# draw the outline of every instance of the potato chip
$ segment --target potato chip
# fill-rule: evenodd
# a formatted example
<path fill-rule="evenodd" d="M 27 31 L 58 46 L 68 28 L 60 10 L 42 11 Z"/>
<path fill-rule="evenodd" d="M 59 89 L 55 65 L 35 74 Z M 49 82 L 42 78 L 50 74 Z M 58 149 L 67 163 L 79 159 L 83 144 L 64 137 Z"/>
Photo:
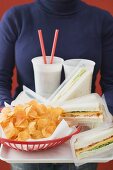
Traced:
<path fill-rule="evenodd" d="M 16 121 L 15 126 L 20 129 L 24 129 L 28 127 L 28 120 L 23 119 L 21 122 L 17 122 Z"/>
<path fill-rule="evenodd" d="M 37 109 L 38 109 L 40 104 L 38 104 L 36 100 L 33 100 L 29 102 L 28 105 L 32 106 L 33 110 L 37 111 Z"/>
<path fill-rule="evenodd" d="M 9 116 L 8 118 L 7 114 L 3 113 L 5 114 L 1 113 L 0 116 L 0 124 L 3 128 L 7 126 L 9 122 Z"/>
<path fill-rule="evenodd" d="M 38 122 L 30 122 L 28 126 L 29 134 L 32 135 L 36 133 L 37 123 Z"/>
<path fill-rule="evenodd" d="M 1 111 L 1 113 L 6 114 L 10 113 L 11 112 L 11 108 L 9 107 L 4 107 Z"/>
<path fill-rule="evenodd" d="M 29 113 L 32 112 L 32 106 L 28 106 L 25 108 L 26 116 L 29 116 Z"/>
<path fill-rule="evenodd" d="M 11 122 L 4 128 L 4 132 L 7 138 L 10 139 L 14 137 L 16 138 L 18 135 L 18 131 L 14 126 L 12 122 Z"/>
<path fill-rule="evenodd" d="M 31 136 L 32 139 L 39 139 L 44 138 L 42 134 L 42 131 L 38 130 L 35 130 L 37 131 L 33 134 Z"/>
<path fill-rule="evenodd" d="M 17 140 L 20 141 L 24 141 L 29 139 L 30 138 L 29 131 L 27 130 L 23 130 L 25 131 L 21 131 L 18 135 L 18 136 Z"/>
<path fill-rule="evenodd" d="M 5 122 L 8 118 L 7 114 L 3 113 L 5 114 L 1 113 L 0 116 L 0 123 Z"/>
<path fill-rule="evenodd" d="M 24 109 L 24 110 L 29 107 L 31 106 L 27 103 L 23 105 Z"/>
<path fill-rule="evenodd" d="M 14 114 L 13 111 L 7 112 L 6 110 L 6 113 L 1 113 L 0 116 L 0 123 L 2 127 L 3 127 L 7 126 L 10 121 L 11 117 L 13 117 Z"/>
<path fill-rule="evenodd" d="M 42 133 L 45 138 L 46 138 L 52 135 L 56 128 L 56 126 L 49 126 L 47 127 L 43 129 L 42 128 Z"/>
<path fill-rule="evenodd" d="M 12 111 L 8 113 L 7 114 L 7 115 L 9 118 L 15 115 L 15 113 L 16 112 Z"/>
<path fill-rule="evenodd" d="M 52 110 L 51 115 L 53 119 L 58 119 L 61 114 L 62 114 L 63 110 L 59 108 L 55 108 L 53 109 Z"/>
<path fill-rule="evenodd" d="M 17 110 L 17 112 L 21 111 L 22 113 L 24 110 L 24 106 L 19 104 L 20 105 L 15 106 L 14 109 L 15 113 Z"/>
<path fill-rule="evenodd" d="M 15 126 L 19 126 L 23 121 L 27 120 L 27 117 L 25 112 L 22 108 L 22 110 L 19 108 L 17 108 L 14 110 L 15 114 L 15 124 L 14 122 Z"/>
<path fill-rule="evenodd" d="M 40 119 L 37 121 L 38 129 L 41 129 L 47 126 L 48 126 L 48 125 L 50 122 L 50 120 L 45 118 L 41 119 Z"/>
<path fill-rule="evenodd" d="M 32 106 L 31 106 L 30 106 L 25 109 L 26 115 L 27 116 L 31 118 L 35 118 L 33 119 L 38 118 L 37 112 L 35 110 L 34 111 Z"/>
<path fill-rule="evenodd" d="M 48 108 L 48 112 L 52 120 L 53 119 L 58 119 L 61 114 L 63 113 L 63 109 L 56 107 L 58 108 L 54 108 L 49 106 Z"/>
<path fill-rule="evenodd" d="M 46 105 L 45 107 L 42 103 L 39 108 L 38 106 L 37 113 L 38 111 L 38 115 L 42 116 L 47 115 L 47 110 Z"/>

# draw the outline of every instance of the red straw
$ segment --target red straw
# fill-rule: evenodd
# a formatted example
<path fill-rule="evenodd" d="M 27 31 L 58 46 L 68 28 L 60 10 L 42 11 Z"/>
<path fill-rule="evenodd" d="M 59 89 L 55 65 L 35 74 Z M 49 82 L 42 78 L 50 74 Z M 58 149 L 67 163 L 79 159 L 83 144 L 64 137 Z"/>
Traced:
<path fill-rule="evenodd" d="M 42 32 L 42 30 L 38 30 L 38 32 L 40 43 L 42 54 L 44 62 L 44 64 L 47 64 L 46 55 L 44 43 Z"/>
<path fill-rule="evenodd" d="M 53 62 L 53 61 L 56 49 L 57 42 L 58 38 L 59 31 L 60 30 L 56 29 L 54 37 L 53 45 L 51 54 L 50 63 L 51 65 Z"/>

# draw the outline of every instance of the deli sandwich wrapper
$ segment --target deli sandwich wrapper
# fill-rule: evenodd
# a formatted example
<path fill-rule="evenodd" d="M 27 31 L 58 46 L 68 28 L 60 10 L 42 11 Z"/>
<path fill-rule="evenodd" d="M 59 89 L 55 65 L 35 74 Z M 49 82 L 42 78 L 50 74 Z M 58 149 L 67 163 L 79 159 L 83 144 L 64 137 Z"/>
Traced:
<path fill-rule="evenodd" d="M 92 72 L 84 65 L 83 64 L 81 65 L 76 67 L 74 70 L 64 81 L 56 90 L 47 100 L 48 105 L 49 103 L 53 105 L 57 105 L 65 102 L 66 101 L 82 96 L 86 95 L 91 93 L 92 75 Z"/>
<path fill-rule="evenodd" d="M 82 165 L 86 163 L 92 163 L 107 162 L 113 160 L 113 124 L 111 123 L 107 124 L 105 124 L 102 126 L 101 127 L 86 131 L 76 135 L 77 136 L 73 136 L 70 141 L 72 153 L 73 155 L 73 159 L 76 166 L 78 166 Z"/>
<path fill-rule="evenodd" d="M 77 98 L 64 103 L 60 106 L 63 108 L 64 112 L 62 115 L 62 119 L 63 117 L 66 121 L 75 123 L 75 124 L 79 123 L 77 124 L 84 126 L 91 128 L 94 128 L 100 126 L 104 123 L 108 123 L 112 122 L 112 115 L 109 113 L 106 102 L 105 101 L 104 97 L 105 96 L 101 97 L 97 94 L 95 93 L 94 93 L 81 97 Z"/>

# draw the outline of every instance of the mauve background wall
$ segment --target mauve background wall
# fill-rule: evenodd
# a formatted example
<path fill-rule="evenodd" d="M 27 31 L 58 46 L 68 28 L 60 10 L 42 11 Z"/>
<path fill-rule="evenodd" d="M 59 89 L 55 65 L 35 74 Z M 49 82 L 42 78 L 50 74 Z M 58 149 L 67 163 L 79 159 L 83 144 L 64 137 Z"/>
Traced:
<path fill-rule="evenodd" d="M 12 7 L 16 5 L 28 3 L 34 1 L 32 0 L 0 0 L 0 18 L 1 18 L 5 11 L 9 9 L 11 7 Z M 107 10 L 113 15 L 113 0 L 83 0 L 86 2 L 93 5 L 104 9 Z M 98 169 L 99 170 L 113 170 L 113 161 L 110 162 L 105 164 L 99 164 Z M 0 170 L 10 170 L 10 166 L 7 164 L 1 161 L 0 162 Z M 16 71 L 14 71 L 13 81 L 12 92 L 12 94 L 16 85 L 17 85 L 16 80 Z M 97 92 L 101 93 L 101 90 L 99 86 L 99 80 L 100 76 L 98 75 L 97 81 L 96 86 L 97 84 Z"/>

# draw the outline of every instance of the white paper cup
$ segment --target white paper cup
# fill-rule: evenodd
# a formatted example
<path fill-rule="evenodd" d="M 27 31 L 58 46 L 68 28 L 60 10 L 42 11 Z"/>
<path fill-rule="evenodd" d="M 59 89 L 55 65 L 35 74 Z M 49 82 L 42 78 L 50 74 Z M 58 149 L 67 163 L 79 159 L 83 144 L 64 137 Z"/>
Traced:
<path fill-rule="evenodd" d="M 60 84 L 61 77 L 62 65 L 64 60 L 63 59 L 58 57 L 54 57 L 54 59 L 53 64 L 48 64 L 44 64 L 43 57 L 41 56 L 39 57 L 33 58 L 32 60 L 34 72 L 35 86 L 36 93 L 37 93 L 42 96 L 47 98 L 57 89 Z M 50 56 L 47 56 L 47 63 L 49 63 L 50 59 Z"/>
<path fill-rule="evenodd" d="M 91 60 L 83 59 L 68 59 L 70 60 L 65 60 L 63 64 L 64 68 L 65 76 L 66 79 L 70 74 L 70 73 L 74 72 L 73 71 L 76 67 L 76 66 L 84 64 L 93 74 L 95 63 L 95 62 Z"/>

